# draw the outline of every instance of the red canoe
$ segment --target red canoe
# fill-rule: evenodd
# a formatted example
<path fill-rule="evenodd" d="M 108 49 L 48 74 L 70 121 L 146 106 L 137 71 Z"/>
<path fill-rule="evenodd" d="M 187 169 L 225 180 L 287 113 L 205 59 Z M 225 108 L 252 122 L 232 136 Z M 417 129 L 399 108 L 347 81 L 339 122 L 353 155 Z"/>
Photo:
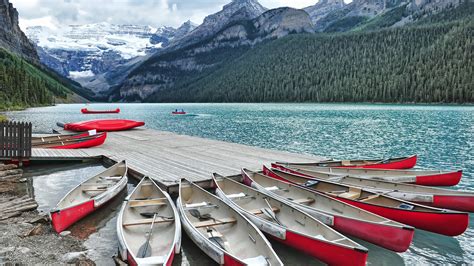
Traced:
<path fill-rule="evenodd" d="M 330 265 L 366 265 L 367 256 L 368 250 L 362 246 L 334 230 L 308 214 L 297 209 L 281 200 L 275 198 L 228 178 L 223 177 L 217 174 L 213 174 L 213 179 L 217 195 L 230 206 L 244 215 L 260 229 L 274 239 L 288 246 L 310 255 Z"/>
<path fill-rule="evenodd" d="M 105 132 L 91 135 L 89 133 L 85 133 L 67 137 L 65 135 L 62 139 L 48 140 L 48 137 L 41 139 L 45 139 L 39 143 L 38 139 L 35 139 L 35 142 L 31 145 L 35 148 L 63 149 L 75 149 L 88 148 L 97 146 L 102 145 L 105 141 L 107 137 L 107 133 Z M 51 138 L 57 138 L 55 136 Z"/>
<path fill-rule="evenodd" d="M 281 162 L 277 162 L 277 164 L 288 166 L 293 166 L 297 167 L 302 166 L 308 166 L 331 167 L 348 167 L 359 168 L 382 169 L 408 169 L 412 168 L 416 165 L 417 159 L 417 155 L 411 155 L 413 156 L 405 157 L 385 159 L 349 160 L 330 160 L 312 163 L 295 163 Z"/>
<path fill-rule="evenodd" d="M 404 170 L 382 169 L 353 168 L 331 167 L 324 167 L 300 165 L 286 164 L 281 167 L 295 168 L 329 174 L 336 175 L 348 175 L 367 179 L 388 181 L 393 182 L 414 184 L 428 186 L 454 186 L 458 184 L 462 177 L 462 170 L 452 171 L 426 170 Z M 272 164 L 272 167 L 277 168 L 280 166 L 276 164 Z"/>
<path fill-rule="evenodd" d="M 336 175 L 301 169 L 290 168 L 286 168 L 282 166 L 277 166 L 278 169 L 288 172 L 293 172 L 302 176 L 339 183 L 362 188 L 377 193 L 408 201 L 410 201 L 439 208 L 443 208 L 460 211 L 470 212 L 474 212 L 474 193 L 469 191 L 438 188 L 409 184 L 396 183 L 387 181 L 368 179 L 358 177 L 354 177 L 350 175 Z"/>
<path fill-rule="evenodd" d="M 56 208 L 50 211 L 50 215 L 53 227 L 58 234 L 63 231 L 73 224 L 89 214 L 93 212 L 110 200 L 126 187 L 127 183 L 127 167 L 124 160 L 101 173 L 83 182 L 66 194 L 62 200 L 57 204 Z"/>
<path fill-rule="evenodd" d="M 80 122 L 64 124 L 58 123 L 58 126 L 63 126 L 65 130 L 78 131 L 86 131 L 90 130 L 105 131 L 120 131 L 132 129 L 138 127 L 145 125 L 145 123 L 140 121 L 129 120 L 121 119 L 105 119 L 101 120 L 92 120 Z"/>
<path fill-rule="evenodd" d="M 391 220 L 345 203 L 321 193 L 298 186 L 294 184 L 275 179 L 262 174 L 242 169 L 243 182 L 247 185 L 265 193 L 269 193 L 275 197 L 285 201 L 289 202 L 327 225 L 344 234 L 348 234 L 396 252 L 405 252 L 409 247 L 413 238 L 414 232 L 414 228 Z"/>
<path fill-rule="evenodd" d="M 184 111 L 173 111 L 172 114 L 175 115 L 183 115 L 187 113 Z"/>
<path fill-rule="evenodd" d="M 263 170 L 265 175 L 284 181 L 293 183 L 325 194 L 352 205 L 395 221 L 428 231 L 449 236 L 456 236 L 462 234 L 467 228 L 469 224 L 469 217 L 468 213 L 430 207 L 411 202 L 401 200 L 352 186 L 307 177 L 292 173 L 285 172 L 277 169 L 269 169 L 265 166 Z"/>
<path fill-rule="evenodd" d="M 82 108 L 81 111 L 84 114 L 107 114 L 120 113 L 120 109 L 118 108 L 114 110 L 90 110 L 86 108 Z"/>

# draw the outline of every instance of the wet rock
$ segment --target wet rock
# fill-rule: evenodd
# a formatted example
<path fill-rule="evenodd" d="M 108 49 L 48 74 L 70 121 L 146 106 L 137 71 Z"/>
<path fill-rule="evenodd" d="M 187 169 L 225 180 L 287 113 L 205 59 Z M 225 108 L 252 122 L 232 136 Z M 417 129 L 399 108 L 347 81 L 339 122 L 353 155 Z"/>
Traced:
<path fill-rule="evenodd" d="M 70 235 L 71 233 L 71 231 L 63 231 L 59 234 L 64 237 Z"/>
<path fill-rule="evenodd" d="M 85 251 L 81 251 L 83 252 L 72 252 L 65 254 L 61 257 L 61 261 L 65 262 L 66 263 L 71 263 L 75 264 L 80 262 L 81 261 L 89 260 L 88 259 Z"/>
<path fill-rule="evenodd" d="M 81 260 L 76 263 L 76 265 L 81 266 L 92 266 L 96 265 L 92 260 L 88 259 L 83 259 L 85 260 Z"/>
<path fill-rule="evenodd" d="M 29 220 L 28 223 L 32 224 L 36 224 L 40 223 L 43 224 L 47 224 L 49 221 L 49 219 L 47 215 L 37 215 L 39 216 L 35 217 L 34 218 Z"/>
<path fill-rule="evenodd" d="M 41 224 L 37 224 L 36 226 L 27 232 L 24 236 L 25 237 L 40 235 L 42 235 L 45 231 L 44 226 Z"/>

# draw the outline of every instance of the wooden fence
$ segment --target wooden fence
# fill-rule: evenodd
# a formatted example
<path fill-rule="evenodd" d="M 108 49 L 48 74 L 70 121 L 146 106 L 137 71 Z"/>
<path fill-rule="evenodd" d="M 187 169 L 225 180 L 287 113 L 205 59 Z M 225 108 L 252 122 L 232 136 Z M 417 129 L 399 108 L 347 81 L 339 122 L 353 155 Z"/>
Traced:
<path fill-rule="evenodd" d="M 32 123 L 16 122 L 0 122 L 0 159 L 7 160 L 16 160 L 20 161 L 27 160 L 31 157 L 32 137 Z"/>

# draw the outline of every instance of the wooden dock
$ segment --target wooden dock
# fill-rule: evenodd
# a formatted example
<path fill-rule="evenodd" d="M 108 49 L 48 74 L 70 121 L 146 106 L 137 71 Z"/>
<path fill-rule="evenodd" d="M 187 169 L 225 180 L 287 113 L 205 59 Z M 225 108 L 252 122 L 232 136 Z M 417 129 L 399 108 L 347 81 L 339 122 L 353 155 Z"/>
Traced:
<path fill-rule="evenodd" d="M 268 164 L 275 161 L 298 161 L 303 162 L 316 161 L 322 159 L 321 157 L 291 153 L 202 138 L 149 129 L 138 129 L 129 131 L 108 133 L 106 143 L 96 148 L 69 150 L 43 149 L 33 149 L 31 161 L 43 160 L 52 161 L 101 159 L 114 162 L 126 160 L 133 176 L 139 178 L 145 175 L 151 177 L 166 188 L 175 187 L 180 178 L 187 178 L 196 182 L 209 180 L 211 174 L 215 172 L 225 175 L 237 175 L 242 167 L 256 170 L 261 168 L 263 164 Z"/>

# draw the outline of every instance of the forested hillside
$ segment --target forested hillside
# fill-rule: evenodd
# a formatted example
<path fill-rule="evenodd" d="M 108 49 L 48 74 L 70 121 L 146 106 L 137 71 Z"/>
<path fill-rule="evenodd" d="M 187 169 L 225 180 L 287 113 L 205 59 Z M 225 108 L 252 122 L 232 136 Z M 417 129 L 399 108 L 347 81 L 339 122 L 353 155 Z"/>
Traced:
<path fill-rule="evenodd" d="M 54 97 L 65 98 L 72 92 L 69 89 L 49 73 L 30 63 L 16 55 L 9 52 L 0 47 L 0 110 L 7 109 L 16 109 L 30 106 L 47 105 L 54 103 Z"/>
<path fill-rule="evenodd" d="M 435 103 L 446 102 L 457 103 L 474 102 L 474 21 L 472 13 L 464 13 L 461 20 L 456 20 L 456 13 L 441 14 L 438 21 L 430 21 L 425 24 L 373 31 L 361 31 L 337 34 L 307 34 L 293 35 L 258 46 L 248 51 L 235 60 L 223 64 L 218 67 L 204 71 L 197 75 L 186 77 L 172 89 L 160 91 L 147 100 L 160 102 L 183 101 L 243 102 L 287 102 L 291 101 L 332 102 L 409 102 Z M 472 8 L 472 3 L 451 12 L 460 12 L 465 8 Z"/>

